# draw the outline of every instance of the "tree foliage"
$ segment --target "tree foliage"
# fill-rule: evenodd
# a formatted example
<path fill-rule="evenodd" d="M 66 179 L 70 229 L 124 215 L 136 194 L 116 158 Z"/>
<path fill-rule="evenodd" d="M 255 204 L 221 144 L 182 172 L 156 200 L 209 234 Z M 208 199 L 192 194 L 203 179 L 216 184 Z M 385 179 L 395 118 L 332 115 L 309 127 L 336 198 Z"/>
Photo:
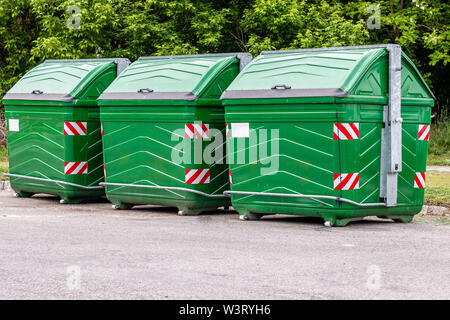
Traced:
<path fill-rule="evenodd" d="M 438 0 L 327 1 L 323 0 L 256 0 L 248 1 L 230 0 L 144 0 L 0 0 L 0 97 L 28 70 L 45 59 L 66 58 L 127 57 L 133 60 L 144 55 L 159 55 L 243 51 L 248 51 L 254 56 L 265 50 L 370 44 L 379 43 L 398 43 L 417 65 L 438 98 L 438 112 L 447 110 L 450 103 L 449 87 L 450 5 Z M 375 7 L 380 11 L 380 28 L 371 29 L 367 28 L 367 20 L 374 13 L 367 10 Z M 75 14 L 71 8 L 75 5 L 81 10 Z M 79 17 L 79 27 L 74 27 L 74 23 Z"/>

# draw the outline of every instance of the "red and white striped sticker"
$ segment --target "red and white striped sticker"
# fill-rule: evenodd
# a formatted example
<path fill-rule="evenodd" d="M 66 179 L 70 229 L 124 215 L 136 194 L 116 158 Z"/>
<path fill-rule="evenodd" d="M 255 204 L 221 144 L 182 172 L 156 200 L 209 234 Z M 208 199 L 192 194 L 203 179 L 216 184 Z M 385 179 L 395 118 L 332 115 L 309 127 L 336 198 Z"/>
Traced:
<path fill-rule="evenodd" d="M 359 173 L 349 173 L 339 174 L 335 173 L 334 176 L 334 189 L 337 190 L 350 190 L 359 189 Z"/>
<path fill-rule="evenodd" d="M 105 164 L 103 165 L 104 169 L 104 176 L 106 179 L 106 168 Z"/>
<path fill-rule="evenodd" d="M 226 137 L 227 139 L 230 138 L 229 126 L 227 122 L 225 125 L 226 125 Z"/>
<path fill-rule="evenodd" d="M 231 170 L 229 170 L 229 182 L 231 186 L 232 184 L 232 177 Z"/>
<path fill-rule="evenodd" d="M 430 125 L 419 125 L 418 128 L 418 140 L 422 140 L 427 141 L 429 140 L 430 130 Z"/>
<path fill-rule="evenodd" d="M 103 130 L 103 126 L 102 122 L 100 122 L 101 128 L 101 136 L 103 136 L 104 135 Z"/>
<path fill-rule="evenodd" d="M 358 139 L 359 137 L 359 123 L 334 123 L 333 128 L 333 139 L 338 140 L 345 140 Z"/>
<path fill-rule="evenodd" d="M 87 131 L 87 122 L 64 122 L 64 135 L 86 135 Z"/>
<path fill-rule="evenodd" d="M 210 169 L 185 169 L 185 183 L 188 184 L 205 184 L 210 182 Z"/>
<path fill-rule="evenodd" d="M 415 173 L 414 182 L 414 188 L 424 188 L 425 186 L 425 172 L 417 172 Z"/>
<path fill-rule="evenodd" d="M 86 161 L 82 162 L 65 162 L 64 169 L 64 173 L 67 174 L 87 174 L 88 172 L 88 165 Z"/>
<path fill-rule="evenodd" d="M 184 137 L 187 138 L 198 138 L 200 139 L 205 138 L 209 138 L 209 124 L 196 123 L 194 124 L 185 124 L 185 133 Z"/>

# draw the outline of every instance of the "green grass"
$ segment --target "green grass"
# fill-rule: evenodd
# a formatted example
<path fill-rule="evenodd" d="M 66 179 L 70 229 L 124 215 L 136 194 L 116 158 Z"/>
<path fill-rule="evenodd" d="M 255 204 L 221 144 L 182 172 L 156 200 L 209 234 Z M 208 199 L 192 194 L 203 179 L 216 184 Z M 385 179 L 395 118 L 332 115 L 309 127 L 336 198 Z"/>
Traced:
<path fill-rule="evenodd" d="M 3 177 L 3 173 L 7 173 L 8 171 L 7 151 L 7 150 L 5 147 L 1 146 L 0 147 L 0 182 L 1 180 L 5 180 L 8 178 L 4 176 Z"/>
<path fill-rule="evenodd" d="M 433 165 L 450 166 L 450 151 L 446 151 L 448 152 L 439 155 L 433 154 L 428 154 L 427 165 Z"/>
<path fill-rule="evenodd" d="M 445 117 L 433 124 L 431 126 L 427 165 L 450 165 L 450 117 Z"/>
<path fill-rule="evenodd" d="M 450 208 L 450 172 L 428 171 L 426 174 L 425 200 L 426 205 L 438 205 L 445 206 Z"/>

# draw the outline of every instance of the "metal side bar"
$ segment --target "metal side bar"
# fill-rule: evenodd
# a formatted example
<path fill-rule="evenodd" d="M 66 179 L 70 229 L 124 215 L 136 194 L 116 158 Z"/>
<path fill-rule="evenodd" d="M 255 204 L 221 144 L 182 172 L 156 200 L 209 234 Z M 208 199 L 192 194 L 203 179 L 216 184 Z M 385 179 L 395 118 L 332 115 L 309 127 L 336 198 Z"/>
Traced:
<path fill-rule="evenodd" d="M 222 198 L 226 197 L 226 195 L 220 194 L 218 195 L 205 193 L 200 191 L 190 189 L 181 187 L 156 186 L 144 185 L 133 184 L 113 183 L 107 183 L 103 182 L 99 184 L 102 186 L 115 186 L 132 187 L 143 188 L 156 189 L 175 190 L 189 192 L 201 195 L 206 197 L 217 198 Z"/>
<path fill-rule="evenodd" d="M 292 194 L 280 193 L 253 192 L 239 191 L 226 191 L 223 193 L 227 195 L 232 194 L 248 195 L 267 196 L 276 196 L 285 197 L 304 198 L 308 198 L 327 199 L 334 200 L 351 204 L 362 207 L 385 206 L 385 203 L 359 203 L 352 200 L 347 199 L 333 196 L 317 195 Z"/>
<path fill-rule="evenodd" d="M 32 180 L 47 182 L 62 184 L 89 190 L 94 189 L 103 189 L 103 186 L 85 186 L 73 183 L 57 180 L 49 179 L 45 178 L 31 177 L 23 175 L 13 174 L 4 174 L 4 176 L 14 177 L 18 178 L 22 178 Z"/>
<path fill-rule="evenodd" d="M 402 130 L 401 105 L 401 69 L 402 71 L 401 58 L 402 52 L 400 46 L 391 44 L 386 47 L 389 53 L 389 83 L 388 104 L 385 108 L 383 116 L 384 126 L 382 130 L 382 141 L 380 173 L 380 197 L 385 199 L 385 205 L 388 207 L 397 206 L 398 182 L 398 173 L 402 171 Z"/>

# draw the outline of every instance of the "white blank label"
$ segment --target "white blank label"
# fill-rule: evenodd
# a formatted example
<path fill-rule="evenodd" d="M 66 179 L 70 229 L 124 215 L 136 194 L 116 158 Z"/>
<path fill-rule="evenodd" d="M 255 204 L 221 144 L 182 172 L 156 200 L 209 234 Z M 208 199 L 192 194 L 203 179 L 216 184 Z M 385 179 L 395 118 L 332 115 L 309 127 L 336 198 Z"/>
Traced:
<path fill-rule="evenodd" d="M 19 131 L 19 120 L 17 119 L 9 119 L 9 131 Z"/>
<path fill-rule="evenodd" d="M 237 138 L 248 138 L 249 136 L 249 123 L 231 123 L 231 136 Z"/>

